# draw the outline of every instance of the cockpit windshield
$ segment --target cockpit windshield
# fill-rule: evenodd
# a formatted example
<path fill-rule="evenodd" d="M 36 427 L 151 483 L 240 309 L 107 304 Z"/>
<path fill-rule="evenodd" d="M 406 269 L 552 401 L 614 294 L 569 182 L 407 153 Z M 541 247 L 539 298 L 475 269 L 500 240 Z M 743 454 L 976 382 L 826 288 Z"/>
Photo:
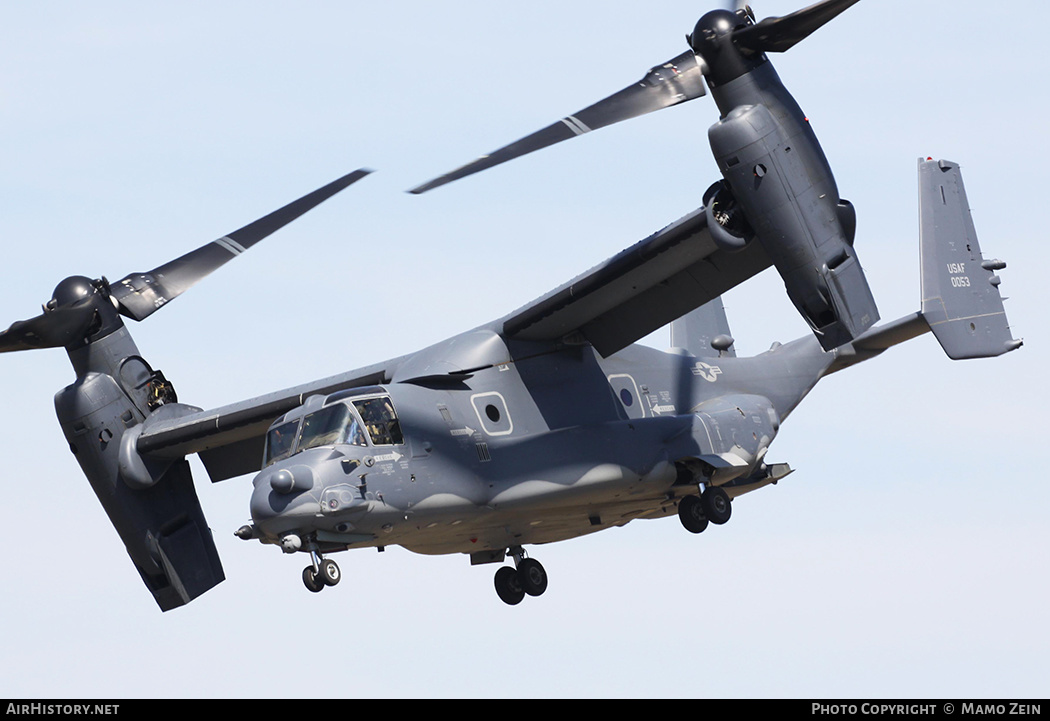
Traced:
<path fill-rule="evenodd" d="M 337 402 L 325 406 L 301 419 L 291 420 L 271 428 L 267 434 L 264 467 L 302 451 L 319 446 L 343 444 L 367 446 L 369 437 L 373 445 L 399 445 L 405 443 L 400 424 L 389 397 L 374 397 L 352 401 L 353 409 L 345 403 Z"/>
<path fill-rule="evenodd" d="M 337 403 L 305 416 L 300 434 L 297 451 L 301 451 L 318 446 L 341 444 L 366 445 L 363 433 L 356 419 L 351 413 L 349 407 L 341 403 Z"/>
<path fill-rule="evenodd" d="M 296 419 L 271 428 L 267 435 L 264 467 L 304 450 L 318 446 L 344 444 L 367 446 L 365 434 L 359 421 L 346 404 L 338 403 L 323 408 L 306 416 L 302 420 Z"/>

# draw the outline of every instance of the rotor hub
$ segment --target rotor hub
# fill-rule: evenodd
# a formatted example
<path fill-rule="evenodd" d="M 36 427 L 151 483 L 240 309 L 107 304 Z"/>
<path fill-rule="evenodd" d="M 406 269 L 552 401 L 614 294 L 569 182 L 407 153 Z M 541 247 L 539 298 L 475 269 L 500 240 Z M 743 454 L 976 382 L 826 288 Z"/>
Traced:
<path fill-rule="evenodd" d="M 717 9 L 708 12 L 698 20 L 693 31 L 687 38 L 692 50 L 705 61 L 708 68 L 706 75 L 710 85 L 715 86 L 724 84 L 750 71 L 765 61 L 764 55 L 742 50 L 734 43 L 734 34 L 740 29 L 753 25 L 752 19 L 745 10 L 734 11 L 722 9 Z"/>
<path fill-rule="evenodd" d="M 45 307 L 49 310 L 53 310 L 58 307 L 69 305 L 86 298 L 98 292 L 95 282 L 91 279 L 83 276 L 72 276 L 66 278 L 57 285 L 50 300 Z"/>
<path fill-rule="evenodd" d="M 691 35 L 687 38 L 693 50 L 698 53 L 707 57 L 705 53 L 717 53 L 723 44 L 730 41 L 730 37 L 736 28 L 748 24 L 748 16 L 744 13 L 721 9 L 717 9 L 708 12 L 698 20 Z"/>

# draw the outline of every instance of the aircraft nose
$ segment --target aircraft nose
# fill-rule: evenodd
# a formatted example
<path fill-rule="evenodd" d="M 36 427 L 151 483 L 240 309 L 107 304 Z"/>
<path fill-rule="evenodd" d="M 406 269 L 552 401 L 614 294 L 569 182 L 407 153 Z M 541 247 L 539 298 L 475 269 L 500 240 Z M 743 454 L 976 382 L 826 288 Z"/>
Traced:
<path fill-rule="evenodd" d="M 288 495 L 311 489 L 314 484 L 314 473 L 310 467 L 302 465 L 297 465 L 287 468 L 280 468 L 269 475 L 268 484 L 277 494 Z"/>
<path fill-rule="evenodd" d="M 289 521 L 299 517 L 312 517 L 318 512 L 318 500 L 311 492 L 317 480 L 315 472 L 308 466 L 301 464 L 286 466 L 277 466 L 266 469 L 257 475 L 253 482 L 254 488 L 250 503 L 251 516 L 256 525 L 266 529 L 274 525 L 275 520 Z"/>

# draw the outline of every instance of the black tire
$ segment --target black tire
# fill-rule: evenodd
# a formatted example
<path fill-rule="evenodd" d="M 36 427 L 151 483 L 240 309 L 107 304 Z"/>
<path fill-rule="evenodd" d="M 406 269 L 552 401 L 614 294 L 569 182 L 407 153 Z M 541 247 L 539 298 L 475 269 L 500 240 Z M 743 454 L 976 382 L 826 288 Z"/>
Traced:
<path fill-rule="evenodd" d="M 325 586 L 324 582 L 319 574 L 315 574 L 314 570 L 312 566 L 307 566 L 303 571 L 302 578 L 307 589 L 314 593 L 320 592 Z"/>
<path fill-rule="evenodd" d="M 338 583 L 341 578 L 341 572 L 336 562 L 330 559 L 326 559 L 321 562 L 319 571 L 317 575 L 322 580 L 325 585 L 334 586 Z"/>
<path fill-rule="evenodd" d="M 543 594 L 547 588 L 548 579 L 545 570 L 541 564 L 534 559 L 529 558 L 524 560 L 517 566 L 517 572 L 520 584 L 526 594 L 533 596 L 539 596 Z"/>
<path fill-rule="evenodd" d="M 683 527 L 688 531 L 695 534 L 702 533 L 708 526 L 709 521 L 704 512 L 701 500 L 698 496 L 690 495 L 683 498 L 679 501 L 678 508 L 678 514 Z"/>
<path fill-rule="evenodd" d="M 503 566 L 496 572 L 494 582 L 497 594 L 507 605 L 517 605 L 524 599 L 525 593 L 518 574 L 516 570 L 508 566 Z"/>
<path fill-rule="evenodd" d="M 730 519 L 732 512 L 732 508 L 730 498 L 723 489 L 716 487 L 710 487 L 702 494 L 701 499 L 704 514 L 710 522 L 719 525 L 726 523 Z"/>

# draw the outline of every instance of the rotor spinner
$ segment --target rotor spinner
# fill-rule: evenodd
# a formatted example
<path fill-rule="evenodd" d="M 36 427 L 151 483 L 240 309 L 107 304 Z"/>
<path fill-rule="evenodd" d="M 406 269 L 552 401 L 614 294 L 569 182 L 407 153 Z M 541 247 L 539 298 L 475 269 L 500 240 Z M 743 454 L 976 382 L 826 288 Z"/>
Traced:
<path fill-rule="evenodd" d="M 747 73 L 766 62 L 766 55 L 741 48 L 734 42 L 734 31 L 754 24 L 752 18 L 746 9 L 734 11 L 718 9 L 707 13 L 698 20 L 692 33 L 687 36 L 687 41 L 694 52 L 703 59 L 706 66 L 705 76 L 710 86 L 715 88 Z"/>
<path fill-rule="evenodd" d="M 56 287 L 49 302 L 45 306 L 45 310 L 53 310 L 58 307 L 68 305 L 97 293 L 96 285 L 93 280 L 84 276 L 70 276 L 61 281 Z"/>

